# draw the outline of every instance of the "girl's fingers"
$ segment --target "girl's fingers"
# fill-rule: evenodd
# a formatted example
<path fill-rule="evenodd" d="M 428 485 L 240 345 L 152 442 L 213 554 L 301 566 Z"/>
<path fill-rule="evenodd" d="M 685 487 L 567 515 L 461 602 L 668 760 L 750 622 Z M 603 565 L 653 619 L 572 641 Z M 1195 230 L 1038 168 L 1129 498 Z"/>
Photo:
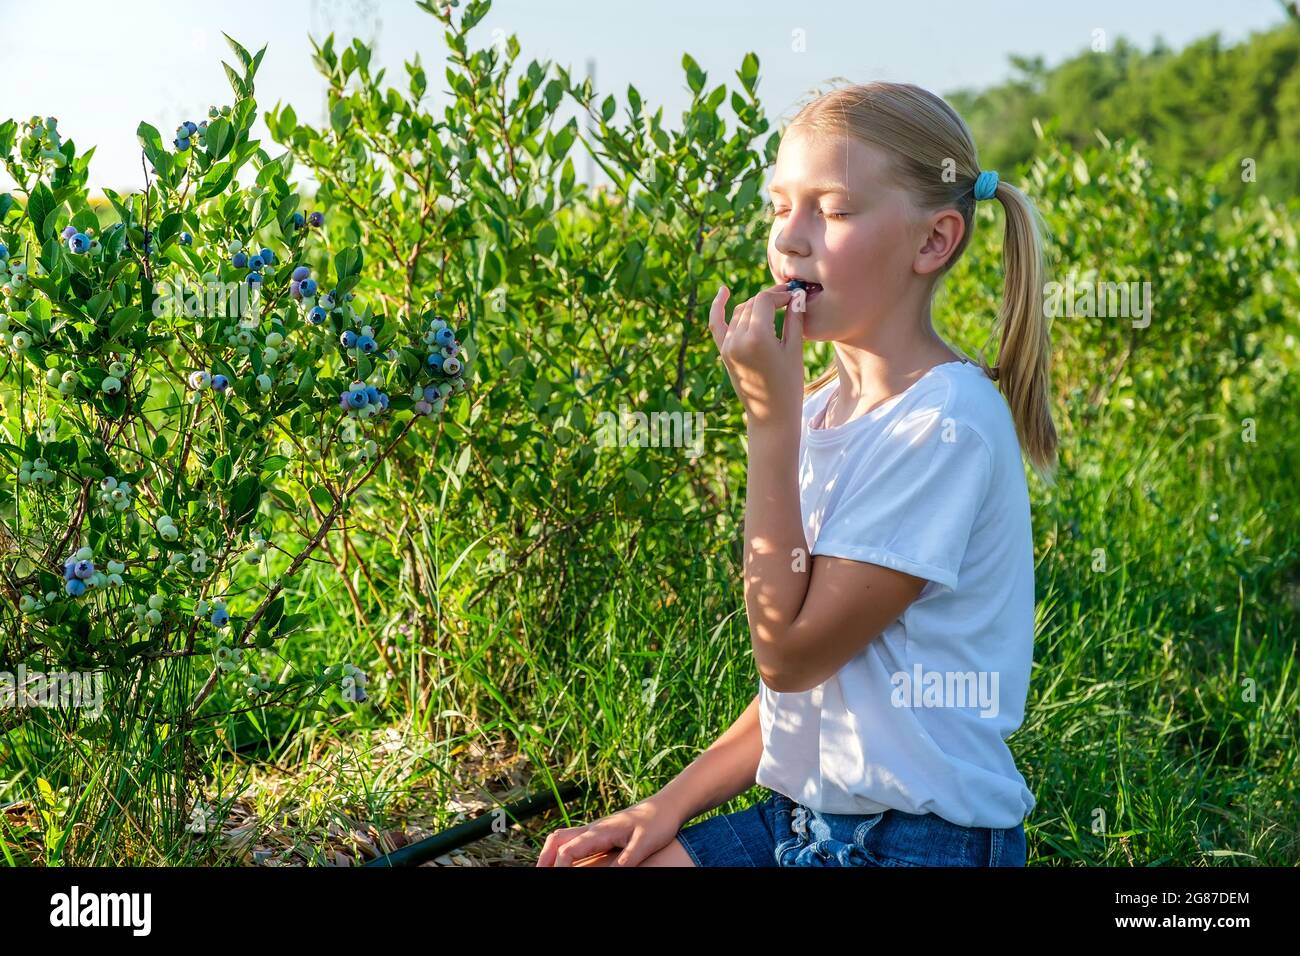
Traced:
<path fill-rule="evenodd" d="M 586 827 L 571 827 L 554 830 L 547 837 L 537 862 L 537 867 L 553 867 L 557 851 L 576 834 L 582 832 Z"/>
<path fill-rule="evenodd" d="M 729 290 L 723 285 L 719 289 L 711 305 L 708 325 L 716 346 L 720 350 L 728 332 L 728 326 L 726 321 L 725 310 L 726 304 L 729 298 Z"/>
<path fill-rule="evenodd" d="M 556 854 L 555 866 L 572 866 L 574 862 L 599 853 L 620 847 L 615 842 L 612 834 L 604 830 L 590 829 L 581 835 L 565 844 Z"/>
<path fill-rule="evenodd" d="M 733 313 L 731 325 L 733 329 L 738 331 L 743 332 L 747 329 L 753 302 L 751 299 L 744 302 L 737 307 Z"/>

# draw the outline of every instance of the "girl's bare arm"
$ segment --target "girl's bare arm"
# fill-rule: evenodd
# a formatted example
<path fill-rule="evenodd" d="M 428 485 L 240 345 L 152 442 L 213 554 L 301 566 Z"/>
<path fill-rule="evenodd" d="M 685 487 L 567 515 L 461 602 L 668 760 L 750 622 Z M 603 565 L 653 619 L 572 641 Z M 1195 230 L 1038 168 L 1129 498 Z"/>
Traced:
<path fill-rule="evenodd" d="M 725 803 L 753 786 L 762 753 L 762 740 L 759 719 L 759 700 L 757 694 L 746 709 L 722 735 L 669 783 L 650 799 L 679 816 L 682 824 L 703 813 Z"/>

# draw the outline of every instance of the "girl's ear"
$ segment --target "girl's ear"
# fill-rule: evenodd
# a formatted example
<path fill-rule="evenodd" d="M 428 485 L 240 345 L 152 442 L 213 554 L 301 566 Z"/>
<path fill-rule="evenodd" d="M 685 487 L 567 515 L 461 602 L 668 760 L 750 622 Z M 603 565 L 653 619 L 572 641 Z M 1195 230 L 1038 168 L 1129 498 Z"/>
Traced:
<path fill-rule="evenodd" d="M 956 209 L 950 207 L 930 214 L 927 220 L 928 229 L 923 242 L 915 257 L 913 267 L 918 274 L 924 275 L 929 274 L 943 267 L 948 261 L 964 236 L 965 225 L 962 216 Z"/>

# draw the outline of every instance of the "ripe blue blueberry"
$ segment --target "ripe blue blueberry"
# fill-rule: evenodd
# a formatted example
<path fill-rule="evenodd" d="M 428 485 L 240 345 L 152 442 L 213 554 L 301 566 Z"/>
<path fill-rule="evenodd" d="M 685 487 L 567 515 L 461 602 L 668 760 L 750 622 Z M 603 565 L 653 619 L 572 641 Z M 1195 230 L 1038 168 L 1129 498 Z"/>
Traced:
<path fill-rule="evenodd" d="M 306 278 L 300 282 L 300 290 L 303 296 L 311 296 L 315 294 L 318 286 L 316 281 L 311 278 Z"/>
<path fill-rule="evenodd" d="M 7 260 L 9 255 L 8 250 L 6 245 L 0 242 L 0 260 Z"/>
<path fill-rule="evenodd" d="M 183 124 L 190 134 L 192 135 L 198 131 L 198 126 L 191 121 L 186 120 Z"/>
<path fill-rule="evenodd" d="M 300 301 L 302 298 L 302 294 L 299 281 L 290 281 L 290 294 L 293 299 Z"/>
<path fill-rule="evenodd" d="M 258 284 L 263 281 L 262 276 L 256 272 L 249 272 L 245 280 L 250 284 Z"/>
<path fill-rule="evenodd" d="M 365 389 L 367 396 L 368 402 L 372 404 L 378 404 L 380 400 L 380 393 L 377 387 L 373 385 L 368 385 Z"/>
<path fill-rule="evenodd" d="M 314 210 L 307 218 L 308 224 L 313 227 L 319 227 L 323 225 L 324 219 L 323 213 Z"/>
<path fill-rule="evenodd" d="M 248 266 L 251 270 L 258 271 L 262 270 L 266 266 L 266 262 L 260 255 L 256 255 L 248 260 Z"/>
<path fill-rule="evenodd" d="M 180 151 L 187 151 L 190 147 L 191 143 L 189 138 L 176 138 L 174 141 L 174 146 Z"/>
<path fill-rule="evenodd" d="M 787 291 L 807 290 L 807 283 L 799 279 L 791 279 L 786 286 Z"/>
<path fill-rule="evenodd" d="M 307 266 L 301 265 L 294 269 L 291 277 L 292 281 L 301 282 L 310 276 L 310 270 Z"/>
<path fill-rule="evenodd" d="M 90 245 L 90 240 L 86 235 L 80 232 L 75 232 L 67 241 L 69 250 L 75 254 L 82 254 L 86 252 Z"/>
<path fill-rule="evenodd" d="M 259 255 L 266 264 L 275 264 L 275 256 L 272 250 L 268 248 L 263 248 L 259 251 Z"/>
<path fill-rule="evenodd" d="M 74 225 L 68 225 L 61 231 L 61 237 L 65 240 L 69 239 L 79 231 Z"/>
<path fill-rule="evenodd" d="M 298 212 L 294 212 L 292 216 L 292 223 L 295 229 L 302 229 L 305 224 L 305 219 L 302 213 Z"/>
<path fill-rule="evenodd" d="M 357 339 L 357 346 L 364 354 L 373 354 L 378 348 L 376 341 L 371 336 L 363 335 Z"/>
<path fill-rule="evenodd" d="M 223 627 L 229 623 L 229 615 L 225 607 L 218 607 L 213 611 L 210 619 L 212 624 L 217 627 Z"/>
<path fill-rule="evenodd" d="M 452 329 L 445 327 L 436 331 L 434 338 L 436 343 L 442 347 L 450 346 L 455 340 L 455 335 Z"/>
<path fill-rule="evenodd" d="M 310 322 L 315 325 L 320 325 L 326 320 L 326 312 L 321 307 L 314 307 L 310 312 L 308 316 Z"/>
<path fill-rule="evenodd" d="M 358 409 L 367 405 L 369 401 L 369 397 L 364 389 L 353 389 L 346 393 L 346 400 L 349 407 L 353 409 Z"/>
<path fill-rule="evenodd" d="M 183 246 L 188 246 L 192 245 L 193 239 L 192 235 L 187 232 L 181 232 L 179 238 L 180 244 Z"/>
<path fill-rule="evenodd" d="M 68 594 L 74 597 L 82 596 L 85 592 L 86 588 L 84 581 L 74 578 L 67 581 L 65 587 Z"/>
<path fill-rule="evenodd" d="M 234 254 L 231 260 L 231 264 L 236 268 L 245 268 L 248 263 L 248 256 L 243 252 L 241 251 Z"/>
<path fill-rule="evenodd" d="M 443 357 L 437 353 L 430 353 L 427 358 L 427 364 L 431 367 L 436 369 L 441 368 L 443 359 Z"/>
<path fill-rule="evenodd" d="M 345 330 L 340 337 L 340 341 L 344 348 L 352 348 L 357 345 L 358 337 L 356 333 L 352 330 Z"/>
<path fill-rule="evenodd" d="M 95 570 L 93 562 L 89 560 L 83 560 L 77 562 L 74 567 L 74 573 L 76 577 L 83 580 L 92 576 Z"/>
<path fill-rule="evenodd" d="M 229 384 L 227 377 L 221 374 L 216 374 L 212 376 L 211 383 L 212 388 L 221 391 L 225 390 Z"/>

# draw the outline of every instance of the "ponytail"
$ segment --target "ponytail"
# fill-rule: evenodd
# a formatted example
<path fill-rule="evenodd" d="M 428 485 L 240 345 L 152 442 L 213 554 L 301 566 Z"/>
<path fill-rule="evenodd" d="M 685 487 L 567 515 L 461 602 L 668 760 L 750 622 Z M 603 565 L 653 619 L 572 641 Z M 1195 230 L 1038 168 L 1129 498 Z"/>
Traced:
<path fill-rule="evenodd" d="M 1012 185 L 1000 180 L 995 194 L 1005 211 L 1003 297 L 998 318 L 1000 341 L 997 366 L 991 369 L 980 355 L 980 366 L 996 380 L 1009 405 L 1021 447 L 1039 476 L 1050 483 L 1056 470 L 1058 438 L 1051 414 L 1050 369 L 1051 348 L 1047 319 L 1043 308 L 1044 266 L 1038 214 L 1026 196 Z"/>

